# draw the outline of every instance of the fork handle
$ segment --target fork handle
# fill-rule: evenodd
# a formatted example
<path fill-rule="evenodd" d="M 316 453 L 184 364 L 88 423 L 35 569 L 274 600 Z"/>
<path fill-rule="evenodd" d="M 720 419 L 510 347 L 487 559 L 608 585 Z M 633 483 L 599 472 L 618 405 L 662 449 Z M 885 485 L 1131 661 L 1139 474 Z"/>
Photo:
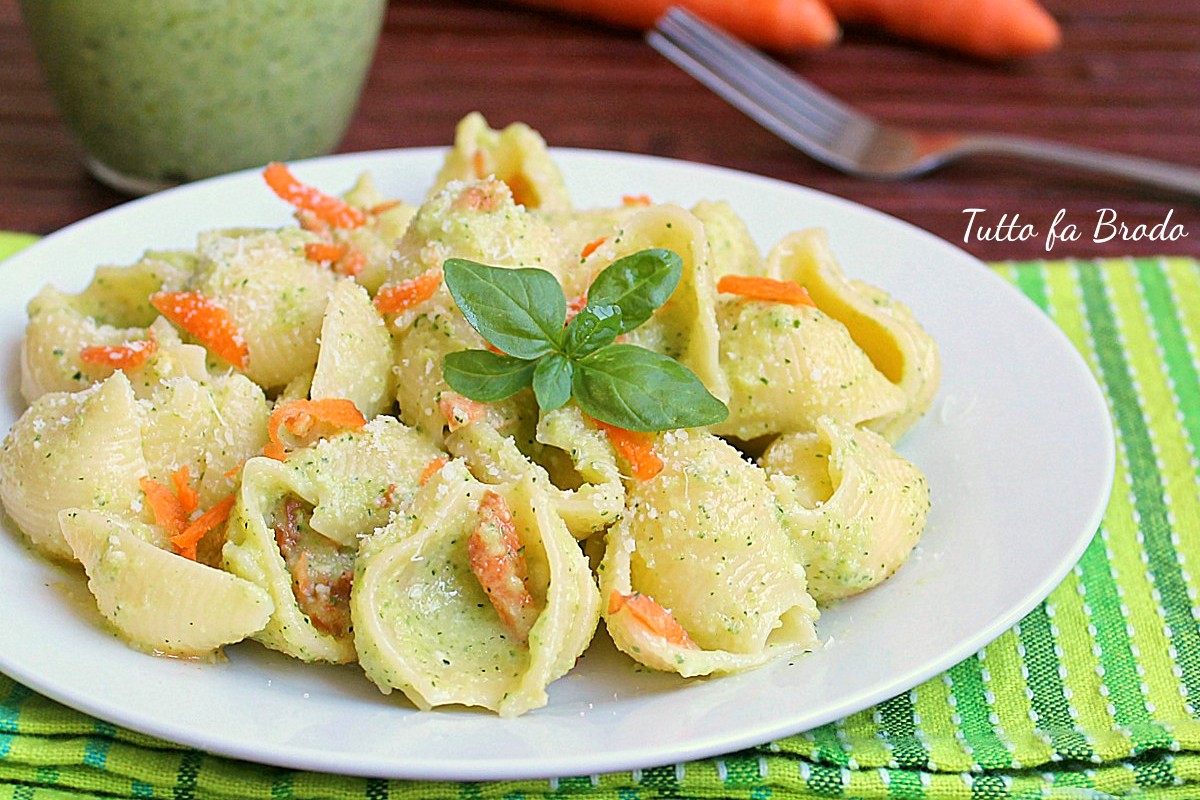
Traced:
<path fill-rule="evenodd" d="M 1113 176 L 1140 183 L 1200 197 L 1200 169 L 1137 157 L 1117 154 L 1088 148 L 1014 136 L 977 135 L 965 136 L 960 140 L 956 149 L 962 154 L 987 154 L 1012 156 L 1072 167 L 1091 172 Z"/>

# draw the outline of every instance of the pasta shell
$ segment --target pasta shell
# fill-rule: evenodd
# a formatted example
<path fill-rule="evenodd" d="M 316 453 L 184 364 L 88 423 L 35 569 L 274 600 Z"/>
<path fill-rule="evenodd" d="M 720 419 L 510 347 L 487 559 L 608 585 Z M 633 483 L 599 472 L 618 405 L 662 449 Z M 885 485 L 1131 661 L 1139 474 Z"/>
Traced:
<path fill-rule="evenodd" d="M 852 595 L 877 585 L 894 573 L 909 556 L 924 528 L 931 501 L 927 481 L 919 469 L 894 451 L 881 435 L 824 417 L 817 423 L 816 432 L 779 437 L 760 459 L 782 508 L 785 526 L 803 556 L 811 593 L 820 603 Z"/>
<path fill-rule="evenodd" d="M 227 312 L 248 347 L 249 355 L 245 374 L 265 389 L 283 387 L 297 375 L 313 368 L 318 356 L 318 339 L 328 298 L 338 280 L 333 271 L 305 258 L 303 247 L 312 235 L 293 229 L 277 231 L 249 230 L 211 231 L 200 236 L 198 246 L 201 262 L 191 288 L 203 294 Z"/>
<path fill-rule="evenodd" d="M 335 286 L 325 311 L 321 330 L 319 351 L 310 388 L 310 399 L 348 398 L 369 419 L 391 408 L 394 398 L 392 367 L 395 359 L 392 337 L 365 289 L 352 280 L 343 280 Z"/>
<path fill-rule="evenodd" d="M 410 509 L 364 543 L 356 569 L 352 606 L 356 645 L 364 672 L 385 694 L 398 688 L 420 709 L 452 704 L 484 707 L 510 717 L 546 704 L 546 687 L 569 670 L 592 638 L 599 615 L 599 597 L 585 556 L 556 513 L 543 486 L 530 474 L 508 486 L 488 488 L 472 479 L 461 460 L 445 466 L 418 495 Z M 523 646 L 505 626 L 472 569 L 466 540 L 478 522 L 478 509 L 486 492 L 499 492 L 511 510 L 529 572 L 526 584 L 539 612 Z"/>
<path fill-rule="evenodd" d="M 107 513 L 82 509 L 66 509 L 59 514 L 62 534 L 88 575 L 88 586 L 95 597 L 101 613 L 130 645 L 149 653 L 193 657 L 211 657 L 225 644 L 236 643 L 264 627 L 273 606 L 265 591 L 247 581 L 164 550 L 152 543 L 155 537 L 148 527 Z"/>
<path fill-rule="evenodd" d="M 493 176 L 509 186 L 515 202 L 530 210 L 555 213 L 571 210 L 571 201 L 559 169 L 550 157 L 544 140 L 538 133 L 523 123 L 514 123 L 499 131 L 490 128 L 484 117 L 477 111 L 464 117 L 457 125 L 454 144 L 436 178 L 431 193 L 435 193 L 453 181 L 469 181 Z"/>
<path fill-rule="evenodd" d="M 731 299 L 721 304 L 718 317 L 721 334 L 721 365 L 730 385 L 727 420 L 711 428 L 712 432 L 749 441 L 769 434 L 811 430 L 817 418 L 826 415 L 857 424 L 899 412 L 905 405 L 905 396 L 873 364 L 841 323 L 812 306 Z"/>
<path fill-rule="evenodd" d="M 790 234 L 772 250 L 768 262 L 768 274 L 776 278 L 795 281 L 804 286 L 820 309 L 845 325 L 851 336 L 876 366 L 901 392 L 907 401 L 901 408 L 868 422 L 868 426 L 895 443 L 929 408 L 940 382 L 941 368 L 936 344 L 907 309 L 878 288 L 847 279 L 830 251 L 827 234 L 822 229 L 809 229 Z"/>
<path fill-rule="evenodd" d="M 259 456 L 246 462 L 236 504 L 231 512 L 223 554 L 225 569 L 263 588 L 273 599 L 274 611 L 269 622 L 255 637 L 269 647 L 305 661 L 352 662 L 356 657 L 349 623 L 348 599 L 337 592 L 348 590 L 360 537 L 387 523 L 393 512 L 411 498 L 428 464 L 442 453 L 414 431 L 391 418 L 380 416 L 356 432 L 345 433 L 291 453 L 285 462 Z"/>
<path fill-rule="evenodd" d="M 142 437 L 143 412 L 125 375 L 119 372 L 101 383 L 76 393 L 52 393 L 41 396 L 20 417 L 9 432 L 0 451 L 0 496 L 9 515 L 39 551 L 54 558 L 73 560 L 73 551 L 61 535 L 57 513 L 66 508 L 95 509 L 130 517 L 138 517 L 143 500 L 138 480 L 148 472 Z"/>
<path fill-rule="evenodd" d="M 584 269 L 594 276 L 610 263 L 624 256 L 649 248 L 664 248 L 678 253 L 683 263 L 682 275 L 674 293 L 649 321 L 627 334 L 628 341 L 674 358 L 694 372 L 713 395 L 722 400 L 729 398 L 729 385 L 719 363 L 719 337 L 715 311 L 715 284 L 705 230 L 699 218 L 675 205 L 658 205 L 643 209 L 626 220 L 617 232 L 585 260 Z"/>
<path fill-rule="evenodd" d="M 745 670 L 784 654 L 796 654 L 816 647 L 816 606 L 806 590 L 805 572 L 785 532 L 779 510 L 762 471 L 717 437 L 699 432 L 665 433 L 658 445 L 664 468 L 657 477 L 631 485 L 627 514 L 610 531 L 600 574 L 601 595 L 608 608 L 604 618 L 615 645 L 643 665 L 688 677 Z M 670 634 L 643 614 L 626 613 L 622 597 L 647 596 L 681 628 L 691 643 Z"/>

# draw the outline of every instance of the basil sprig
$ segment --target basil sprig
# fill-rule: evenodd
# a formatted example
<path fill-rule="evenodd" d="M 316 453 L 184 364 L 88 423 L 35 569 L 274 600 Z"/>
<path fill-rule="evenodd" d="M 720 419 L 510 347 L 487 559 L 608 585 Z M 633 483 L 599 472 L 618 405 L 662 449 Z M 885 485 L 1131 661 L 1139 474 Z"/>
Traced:
<path fill-rule="evenodd" d="M 496 402 L 531 386 L 539 406 L 546 411 L 561 407 L 573 397 L 584 412 L 598 420 L 630 430 L 657 431 L 714 424 L 724 420 L 729 411 L 686 366 L 665 355 L 630 344 L 614 343 L 617 337 L 644 324 L 673 293 L 683 272 L 679 255 L 667 249 L 647 249 L 619 259 L 599 274 L 588 289 L 587 304 L 567 323 L 565 297 L 556 278 L 545 270 L 496 268 L 463 259 L 448 259 L 442 268 L 446 285 L 469 324 L 502 353 L 476 349 L 449 353 L 442 362 L 445 379 L 453 390 L 480 402 Z"/>

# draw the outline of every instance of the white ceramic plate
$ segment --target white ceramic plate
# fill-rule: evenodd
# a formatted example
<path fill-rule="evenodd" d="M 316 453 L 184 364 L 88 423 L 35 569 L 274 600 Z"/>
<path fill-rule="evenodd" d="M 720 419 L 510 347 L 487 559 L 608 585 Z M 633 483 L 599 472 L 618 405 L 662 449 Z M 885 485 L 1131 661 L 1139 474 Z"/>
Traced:
<path fill-rule="evenodd" d="M 54 699 L 117 724 L 224 755 L 282 766 L 381 777 L 472 780 L 561 776 L 631 769 L 720 754 L 823 724 L 906 690 L 979 650 L 1045 597 L 1075 563 L 1098 524 L 1110 491 L 1114 450 L 1106 404 L 1081 358 L 1042 313 L 979 262 L 943 241 L 887 216 L 836 198 L 768 179 L 694 164 L 623 154 L 562 150 L 554 152 L 579 207 L 617 204 L 624 193 L 689 204 L 703 198 L 728 199 L 765 249 L 797 227 L 825 226 L 846 272 L 885 288 L 910 307 L 941 345 L 945 383 L 930 413 L 906 438 L 900 449 L 929 475 L 934 507 L 919 551 L 887 584 L 826 612 L 818 626 L 827 649 L 739 676 L 690 681 L 637 669 L 601 637 L 570 674 L 551 686 L 549 706 L 512 721 L 465 709 L 417 713 L 397 694 L 384 696 L 353 666 L 304 666 L 248 642 L 228 649 L 227 662 L 204 664 L 141 655 L 105 632 L 81 577 L 35 558 L 11 526 L 0 534 L 0 670 Z M 289 224 L 289 209 L 266 189 L 257 173 L 243 173 L 185 187 L 133 202 L 67 228 L 15 257 L 0 270 L 0 348 L 7 372 L 0 421 L 5 431 L 20 412 L 18 350 L 28 299 L 47 281 L 74 292 L 84 287 L 97 263 L 130 264 L 147 248 L 189 247 L 198 231 L 215 227 Z M 443 156 L 438 148 L 329 157 L 294 166 L 299 178 L 337 192 L 366 169 L 387 193 L 415 202 L 422 198 Z"/>

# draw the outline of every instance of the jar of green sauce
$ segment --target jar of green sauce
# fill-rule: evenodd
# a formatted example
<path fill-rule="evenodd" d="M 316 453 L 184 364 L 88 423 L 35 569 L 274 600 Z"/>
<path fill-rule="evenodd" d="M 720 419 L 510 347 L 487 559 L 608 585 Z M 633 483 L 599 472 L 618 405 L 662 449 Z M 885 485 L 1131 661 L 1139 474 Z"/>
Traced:
<path fill-rule="evenodd" d="M 239 169 L 329 153 L 338 145 L 354 112 L 378 39 L 387 0 L 21 0 L 22 14 L 61 115 L 82 150 L 87 167 L 100 180 L 122 191 L 138 194 Z"/>

